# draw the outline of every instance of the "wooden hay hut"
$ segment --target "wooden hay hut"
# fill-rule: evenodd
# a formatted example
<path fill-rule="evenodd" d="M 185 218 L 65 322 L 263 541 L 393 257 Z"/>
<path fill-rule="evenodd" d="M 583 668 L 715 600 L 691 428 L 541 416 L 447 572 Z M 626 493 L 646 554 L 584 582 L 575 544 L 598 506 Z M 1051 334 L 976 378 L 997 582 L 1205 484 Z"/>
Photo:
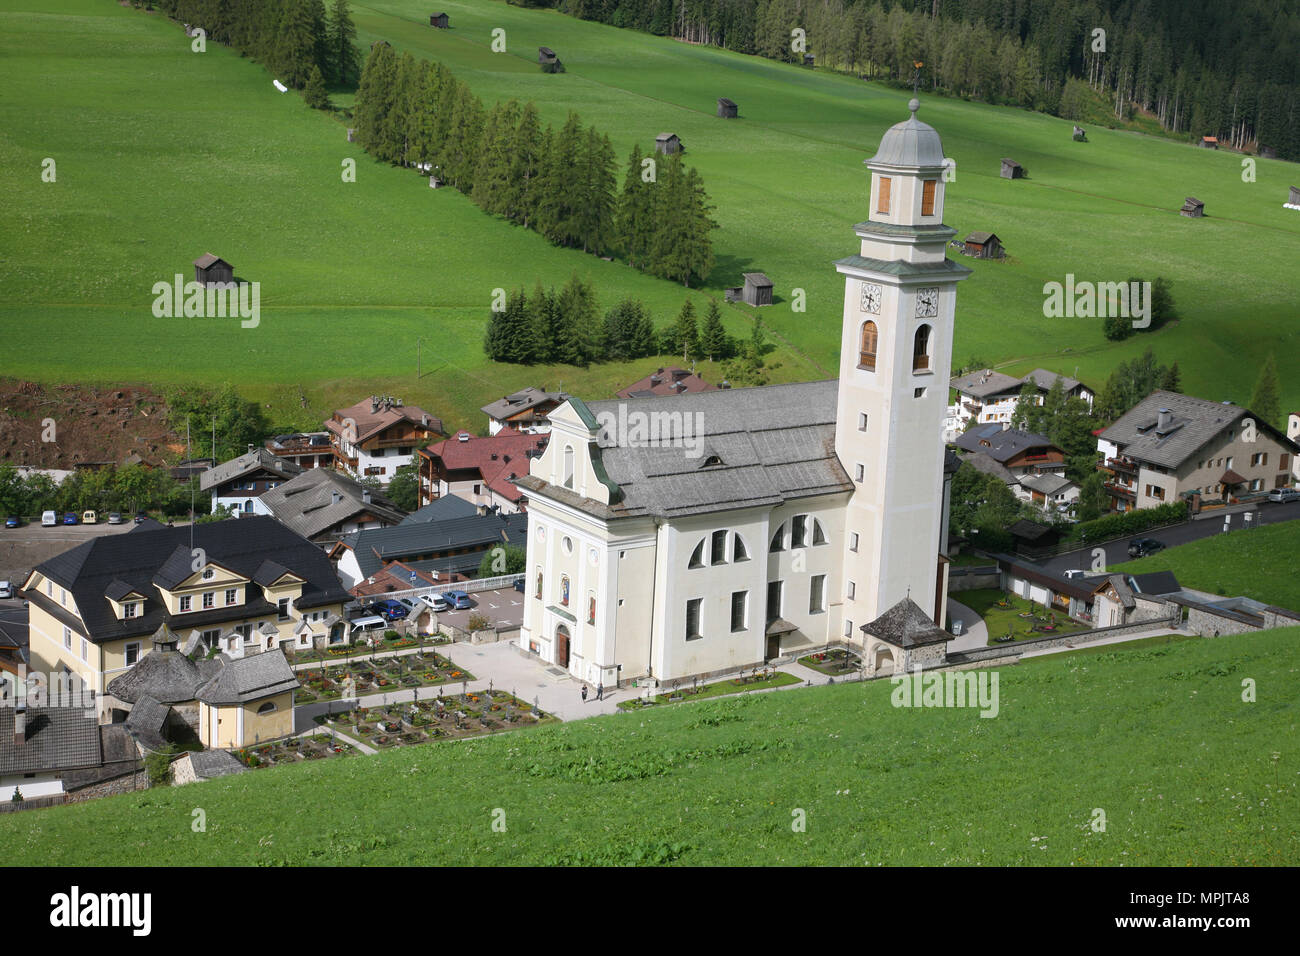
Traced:
<path fill-rule="evenodd" d="M 1277 158 L 1277 153 L 1276 149 L 1270 146 L 1267 146 L 1260 144 L 1257 151 L 1260 158 L 1266 158 L 1273 159 Z"/>
<path fill-rule="evenodd" d="M 971 257 L 985 259 L 1002 259 L 1005 255 L 1005 250 L 999 239 L 995 234 L 988 232 L 971 232 L 963 241 L 963 253 Z"/>
<path fill-rule="evenodd" d="M 544 66 L 548 65 L 552 65 L 558 62 L 558 57 L 556 53 L 549 48 L 543 46 L 538 49 L 538 60 L 539 64 Z"/>
<path fill-rule="evenodd" d="M 194 261 L 195 273 L 195 281 L 200 284 L 221 283 L 228 283 L 233 282 L 233 266 L 224 260 L 208 252 Z"/>
<path fill-rule="evenodd" d="M 1017 162 L 1008 158 L 1001 159 L 1000 177 L 1010 179 L 1025 178 L 1025 169 Z"/>
<path fill-rule="evenodd" d="M 736 103 L 724 97 L 717 100 L 717 116 L 721 118 L 738 118 L 738 107 Z"/>
<path fill-rule="evenodd" d="M 747 304 L 757 306 L 771 305 L 773 301 L 773 283 L 764 273 L 758 272 L 744 273 L 744 283 L 741 294 L 743 301 Z"/>
<path fill-rule="evenodd" d="M 1074 141 L 1081 142 L 1087 142 L 1086 132 L 1083 128 L 1076 125 L 1073 127 L 1072 138 Z"/>
<path fill-rule="evenodd" d="M 1186 217 L 1193 218 L 1200 218 L 1204 216 L 1204 203 L 1193 197 L 1188 197 L 1180 210 L 1180 214 Z"/>
<path fill-rule="evenodd" d="M 1300 209 L 1300 186 L 1293 185 L 1289 187 L 1289 198 L 1287 204 L 1289 207 Z"/>
<path fill-rule="evenodd" d="M 430 25 L 436 28 L 445 29 L 449 29 L 449 15 L 444 12 L 430 15 Z"/>
<path fill-rule="evenodd" d="M 1202 148 L 1218 149 L 1218 141 L 1216 137 L 1210 136 L 1203 136 L 1200 144 Z"/>
<path fill-rule="evenodd" d="M 684 148 L 678 136 L 672 133 L 661 133 L 656 138 L 655 151 L 664 155 L 670 155 L 682 151 Z"/>
<path fill-rule="evenodd" d="M 355 138 L 355 128 L 347 128 L 347 142 L 353 142 Z"/>
<path fill-rule="evenodd" d="M 811 67 L 815 65 L 815 56 L 811 53 L 804 53 L 802 57 L 802 62 L 804 66 Z"/>

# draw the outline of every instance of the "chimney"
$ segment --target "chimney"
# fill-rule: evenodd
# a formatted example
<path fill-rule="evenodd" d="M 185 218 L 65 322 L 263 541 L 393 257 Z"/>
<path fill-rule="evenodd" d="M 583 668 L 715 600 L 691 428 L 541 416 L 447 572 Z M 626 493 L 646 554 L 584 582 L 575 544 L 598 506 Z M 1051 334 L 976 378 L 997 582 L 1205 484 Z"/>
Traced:
<path fill-rule="evenodd" d="M 371 492 L 369 488 L 364 488 L 362 492 L 362 499 L 363 503 L 367 504 L 371 503 Z"/>
<path fill-rule="evenodd" d="M 256 446 L 252 443 L 248 443 L 247 448 L 248 453 L 254 452 Z"/>
<path fill-rule="evenodd" d="M 331 494 L 331 504 L 338 504 L 341 500 L 341 494 L 334 490 Z"/>
<path fill-rule="evenodd" d="M 1167 408 L 1162 408 L 1158 410 L 1157 432 L 1164 432 L 1168 428 L 1171 418 L 1171 411 Z"/>
<path fill-rule="evenodd" d="M 479 504 L 476 509 L 478 515 L 482 516 L 487 514 L 487 506 L 483 504 Z"/>
<path fill-rule="evenodd" d="M 14 722 L 14 747 L 23 745 L 26 739 L 26 715 L 24 706 L 17 706 L 15 709 Z"/>

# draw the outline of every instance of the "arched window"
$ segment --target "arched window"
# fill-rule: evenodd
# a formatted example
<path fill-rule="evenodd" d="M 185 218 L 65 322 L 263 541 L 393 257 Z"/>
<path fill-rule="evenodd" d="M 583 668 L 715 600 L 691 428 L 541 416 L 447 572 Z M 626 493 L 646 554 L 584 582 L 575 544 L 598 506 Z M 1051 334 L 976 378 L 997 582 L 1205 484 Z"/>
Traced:
<path fill-rule="evenodd" d="M 718 565 L 727 563 L 726 546 L 727 532 L 724 530 L 713 531 L 711 538 L 711 565 Z"/>
<path fill-rule="evenodd" d="M 913 362 L 913 371 L 924 371 L 930 369 L 930 359 L 931 325 L 922 325 L 917 329 L 914 339 Z"/>
<path fill-rule="evenodd" d="M 261 715 L 270 713 L 276 711 L 276 705 L 273 701 L 268 701 L 259 706 L 257 713 Z"/>
<path fill-rule="evenodd" d="M 876 367 L 876 358 L 878 339 L 878 330 L 874 321 L 868 320 L 863 323 L 861 329 L 860 352 L 859 368 L 866 370 L 874 371 Z"/>
<path fill-rule="evenodd" d="M 703 553 L 706 539 L 701 539 L 692 553 L 688 566 L 688 568 L 699 568 L 704 566 L 703 557 Z"/>
<path fill-rule="evenodd" d="M 566 445 L 564 453 L 563 465 L 564 469 L 563 486 L 572 489 L 574 486 L 574 452 L 572 446 Z"/>
<path fill-rule="evenodd" d="M 779 552 L 785 550 L 784 540 L 785 526 L 783 523 L 777 529 L 771 540 L 769 552 Z"/>
<path fill-rule="evenodd" d="M 812 543 L 814 546 L 827 544 L 827 540 L 821 523 L 814 517 L 812 521 L 813 526 Z"/>
<path fill-rule="evenodd" d="M 749 561 L 749 554 L 748 549 L 743 539 L 739 534 L 735 534 L 733 544 L 733 562 Z"/>

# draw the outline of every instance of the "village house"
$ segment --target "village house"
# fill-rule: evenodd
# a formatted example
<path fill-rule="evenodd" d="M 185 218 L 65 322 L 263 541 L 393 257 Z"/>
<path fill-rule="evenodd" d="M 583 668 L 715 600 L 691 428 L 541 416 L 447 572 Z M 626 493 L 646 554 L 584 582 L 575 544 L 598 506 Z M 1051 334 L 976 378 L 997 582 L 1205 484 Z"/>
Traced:
<path fill-rule="evenodd" d="M 277 457 L 290 462 L 304 469 L 327 468 L 333 467 L 334 457 L 329 431 L 305 433 L 292 433 L 277 435 L 266 440 L 265 448 Z"/>
<path fill-rule="evenodd" d="M 1150 508 L 1188 498 L 1194 510 L 1211 501 L 1226 502 L 1238 495 L 1291 486 L 1293 461 L 1300 445 L 1245 408 L 1227 402 L 1219 403 L 1167 391 L 1156 391 L 1098 435 L 1099 468 L 1105 476 L 1105 487 L 1115 511 Z"/>
<path fill-rule="evenodd" d="M 467 576 L 476 575 L 484 554 L 496 546 L 524 547 L 528 526 L 525 514 L 504 514 L 486 510 L 472 515 L 439 521 L 419 522 L 360 532 L 345 537 L 330 553 L 337 566 L 337 575 L 345 588 L 354 589 L 395 561 L 400 561 L 410 571 L 440 572 L 437 581 L 450 572 Z M 420 585 L 408 582 L 407 588 Z"/>
<path fill-rule="evenodd" d="M 17 789 L 24 805 L 34 807 L 51 805 L 112 792 L 132 791 L 142 762 L 126 730 L 120 725 L 100 725 L 94 713 L 78 706 L 9 705 L 0 706 L 0 805 L 11 806 Z"/>
<path fill-rule="evenodd" d="M 263 494 L 261 502 L 271 516 L 295 532 L 316 543 L 332 543 L 347 533 L 399 524 L 406 514 L 382 494 L 341 473 L 325 468 L 314 468 Z"/>
<path fill-rule="evenodd" d="M 692 370 L 672 366 L 658 368 L 656 371 L 616 392 L 618 398 L 637 398 L 686 394 L 715 390 L 720 387 L 707 382 Z"/>
<path fill-rule="evenodd" d="M 388 396 L 373 396 L 346 408 L 336 410 L 325 426 L 330 435 L 336 469 L 354 477 L 376 477 L 385 485 L 393 478 L 399 468 L 413 463 L 417 447 L 445 434 L 442 421 L 417 406 L 407 406 L 399 399 Z"/>
<path fill-rule="evenodd" d="M 910 119 L 888 130 L 870 161 L 869 220 L 856 224 L 857 253 L 835 263 L 845 282 L 839 376 L 834 380 L 589 403 L 574 398 L 551 413 L 551 443 L 516 482 L 530 496 L 526 593 L 519 647 L 583 680 L 611 685 L 621 677 L 661 682 L 731 671 L 838 640 L 863 650 L 873 623 L 904 601 L 913 600 L 932 628 L 943 629 L 948 559 L 940 555 L 946 456 L 938 435 L 948 391 L 956 284 L 971 271 L 945 257 L 954 230 L 942 225 L 944 156 L 937 132 L 917 119 L 915 98 Z M 877 636 L 869 658 L 874 673 L 902 666 L 899 652 Z"/>
<path fill-rule="evenodd" d="M 495 435 L 504 428 L 512 428 L 520 432 L 532 434 L 543 434 L 549 431 L 547 415 L 570 396 L 560 391 L 550 392 L 530 386 L 522 390 L 505 396 L 481 408 L 489 421 L 489 435 Z"/>
<path fill-rule="evenodd" d="M 250 445 L 247 453 L 204 471 L 200 472 L 200 489 L 210 495 L 212 513 L 223 507 L 229 508 L 238 517 L 269 514 L 269 510 L 261 500 L 262 495 L 302 473 L 303 469 L 299 466 L 279 458 L 265 449 Z"/>
<path fill-rule="evenodd" d="M 96 537 L 34 567 L 24 583 L 23 596 L 28 600 L 31 667 L 44 672 L 78 674 L 100 698 L 100 720 L 109 720 L 111 706 L 103 696 L 110 680 L 137 664 L 148 649 L 149 637 L 163 624 L 180 636 L 186 651 L 202 646 L 239 658 L 285 646 L 299 648 L 324 645 L 331 634 L 341 632 L 346 592 L 341 588 L 325 552 L 268 516 L 171 528 L 140 526 L 124 534 Z"/>
<path fill-rule="evenodd" d="M 426 504 L 440 497 L 455 495 L 473 504 L 496 508 L 505 514 L 525 510 L 528 498 L 511 479 L 528 472 L 529 461 L 545 447 L 549 436 L 522 433 L 512 428 L 503 428 L 490 437 L 480 437 L 461 431 L 453 437 L 421 449 L 419 453 L 420 504 Z"/>
<path fill-rule="evenodd" d="M 1065 398 L 1078 397 L 1092 406 L 1095 396 L 1094 390 L 1078 380 L 1042 369 L 1036 369 L 1019 379 L 991 369 L 982 369 L 953 379 L 950 386 L 957 395 L 956 403 L 947 407 L 944 425 L 944 442 L 951 442 L 972 423 L 1001 422 L 1009 424 L 1014 416 L 1025 384 L 1031 383 L 1037 388 L 1037 404 L 1041 406 L 1057 378 L 1061 379 Z"/>
<path fill-rule="evenodd" d="M 1054 474 L 1063 473 L 1065 468 L 1065 453 L 1045 435 L 1005 427 L 995 422 L 973 428 L 959 436 L 955 443 L 962 451 L 987 455 L 1015 476 Z"/>

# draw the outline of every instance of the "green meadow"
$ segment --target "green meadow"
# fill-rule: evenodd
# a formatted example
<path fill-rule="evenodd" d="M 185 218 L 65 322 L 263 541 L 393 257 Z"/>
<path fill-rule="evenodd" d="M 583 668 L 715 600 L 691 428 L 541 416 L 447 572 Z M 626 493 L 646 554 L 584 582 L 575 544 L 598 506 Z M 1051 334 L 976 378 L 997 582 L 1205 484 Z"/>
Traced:
<path fill-rule="evenodd" d="M 53 381 L 234 382 L 269 404 L 281 420 L 310 424 L 323 410 L 377 388 L 423 404 L 455 425 L 483 426 L 478 406 L 512 388 L 536 383 L 599 398 L 656 366 L 656 359 L 589 369 L 509 367 L 487 362 L 480 345 L 492 289 L 564 281 L 575 271 L 593 280 L 604 306 L 627 294 L 643 299 L 661 324 L 672 320 L 685 290 L 614 262 L 551 247 L 541 237 L 487 216 L 452 190 L 431 190 L 420 176 L 374 163 L 344 137 L 345 120 L 309 110 L 296 94 L 277 94 L 265 69 L 216 44 L 195 54 L 177 25 L 107 0 L 0 0 L 0 331 L 6 342 L 0 373 Z M 1012 256 L 1004 264 L 967 260 L 977 274 L 960 288 L 954 356 L 960 365 L 975 356 L 1018 373 L 1042 365 L 1100 385 L 1114 364 L 1152 347 L 1162 363 L 1179 362 L 1186 392 L 1246 402 L 1262 356 L 1295 349 L 1300 214 L 1282 208 L 1295 166 L 1258 159 L 1254 183 L 1242 182 L 1241 157 L 1135 133 L 1089 128 L 1090 143 L 1073 143 L 1069 122 L 1023 111 L 923 95 L 921 118 L 937 127 L 957 168 L 944 219 L 959 231 L 996 231 Z M 826 377 L 836 369 L 844 284 L 830 263 L 857 250 L 852 224 L 867 217 L 865 160 L 887 127 L 906 118 L 907 91 L 483 0 L 445 4 L 453 29 L 430 29 L 427 6 L 411 0 L 353 3 L 362 49 L 380 37 L 419 56 L 441 59 L 487 103 L 511 97 L 536 100 L 545 121 L 560 125 L 570 109 L 611 137 L 620 158 L 664 130 L 679 133 L 715 204 L 717 265 L 703 293 L 717 296 L 746 270 L 764 270 L 775 282 L 777 304 L 760 312 L 772 332 L 775 381 Z M 1042 317 L 1043 284 L 1069 274 L 1099 282 L 1160 274 L 1172 280 L 1182 320 L 1172 327 L 1109 344 L 1098 319 Z M 236 321 L 153 318 L 151 289 L 208 250 L 231 260 L 239 276 L 262 282 L 262 325 L 243 330 Z M 556 49 L 568 72 L 544 76 L 535 63 L 539 44 Z M 997 177 L 1003 155 L 1023 163 L 1030 178 L 1012 182 Z M 1176 212 L 1188 194 L 1206 201 L 1207 218 L 1188 220 Z M 751 309 L 726 308 L 728 330 L 746 336 Z M 1283 407 L 1300 406 L 1300 381 L 1283 376 Z M 719 95 L 740 103 L 738 121 L 713 116 Z M 40 181 L 45 157 L 57 161 L 57 183 Z M 357 162 L 357 182 L 342 182 L 343 160 Z M 505 30 L 507 52 L 490 51 L 496 28 Z M 807 312 L 792 311 L 797 289 L 805 292 Z"/>
<path fill-rule="evenodd" d="M 0 817 L 0 857 L 14 865 L 544 865 L 657 863 L 681 865 L 1295 865 L 1300 862 L 1300 755 L 1296 754 L 1298 691 L 1294 651 L 1300 628 L 1211 640 L 1161 640 L 1039 658 L 997 671 L 997 716 L 983 719 L 976 708 L 893 707 L 890 681 L 789 690 L 619 714 L 458 743 L 416 745 L 384 753 L 260 770 L 233 778 Z M 1243 679 L 1256 682 L 1257 701 L 1242 702 Z"/>
<path fill-rule="evenodd" d="M 1291 557 L 1300 553 L 1300 520 L 1277 523 L 1247 530 L 1240 529 L 1241 517 L 1235 517 L 1237 530 L 1181 545 L 1148 557 L 1115 565 L 1112 570 L 1140 574 L 1166 570 L 1172 571 L 1184 587 L 1230 596 L 1241 595 L 1288 609 L 1300 610 L 1300 581 Z"/>

